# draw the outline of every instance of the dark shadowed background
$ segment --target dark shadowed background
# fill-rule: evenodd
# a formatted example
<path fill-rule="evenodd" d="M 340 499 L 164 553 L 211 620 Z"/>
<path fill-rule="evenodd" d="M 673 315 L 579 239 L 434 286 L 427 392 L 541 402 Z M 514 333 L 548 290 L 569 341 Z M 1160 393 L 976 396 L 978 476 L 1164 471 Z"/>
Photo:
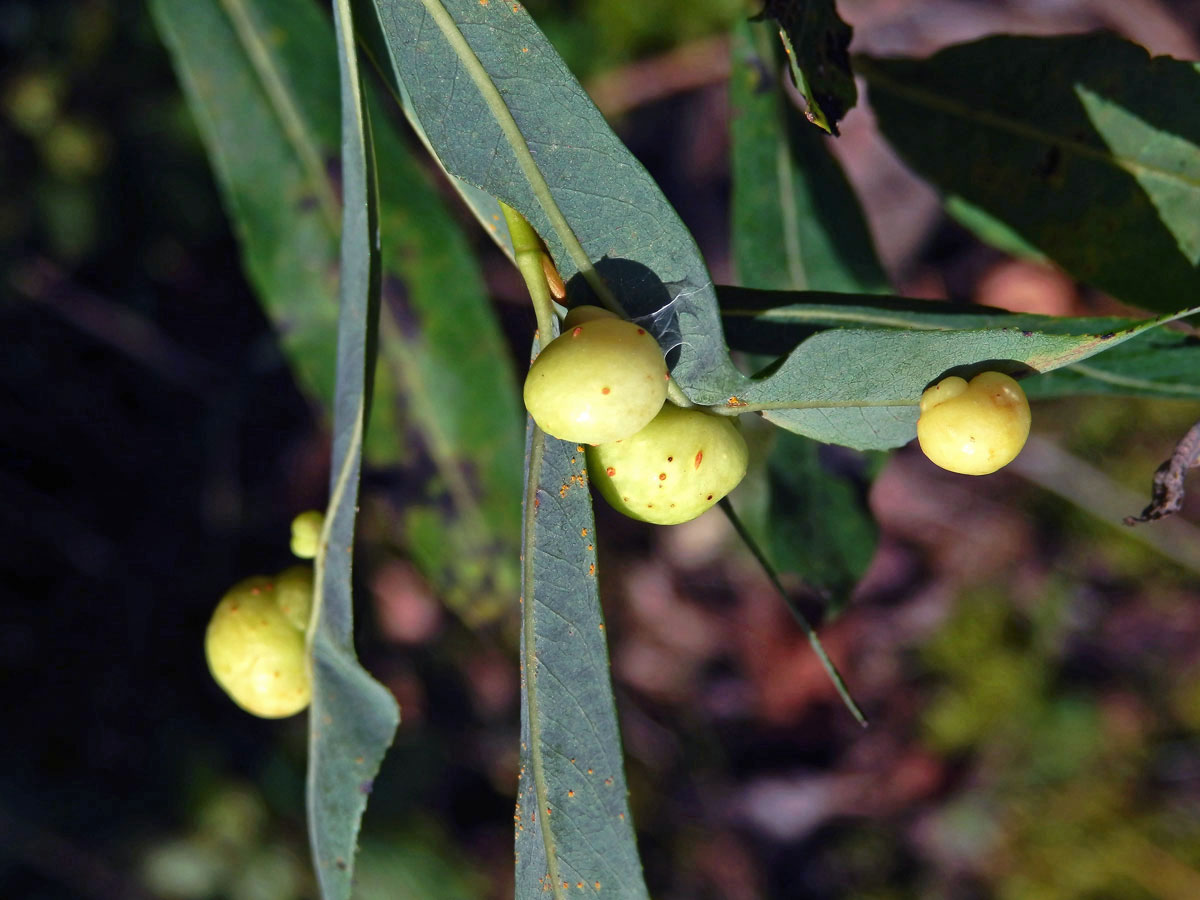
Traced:
<path fill-rule="evenodd" d="M 1034 437 L 1018 464 L 977 481 L 937 472 L 912 446 L 880 459 L 869 499 L 882 531 L 872 565 L 848 606 L 822 633 L 873 724 L 862 732 L 839 703 L 801 634 L 718 512 L 673 529 L 641 526 L 597 506 L 601 571 L 634 810 L 649 887 L 657 898 L 1196 900 L 1200 890 L 1200 506 L 1193 497 L 1179 521 L 1129 530 L 1117 520 L 1145 504 L 1152 472 L 1197 415 L 1196 404 L 1080 398 L 1035 404 Z M 8 898 L 312 898 L 303 816 L 304 718 L 268 723 L 241 713 L 210 680 L 202 657 L 203 626 L 222 592 L 241 577 L 287 566 L 290 517 L 324 502 L 328 443 L 246 281 L 207 159 L 150 16 L 141 4 L 102 0 L 8 0 L 0 12 L 0 702 L 0 896 Z M 511 810 L 516 787 L 518 688 L 513 617 L 471 628 L 441 604 L 413 564 L 366 519 L 360 576 L 360 656 L 401 701 L 403 724 L 376 787 L 363 832 L 358 897 L 503 898 L 512 896 Z M 737 0 L 537 0 L 528 7 L 697 236 L 718 282 L 729 282 L 728 26 L 747 9 Z M 1062 315 L 1120 314 L 1125 309 L 1051 270 L 1007 259 L 946 220 L 936 199 L 880 141 L 865 103 L 847 117 L 835 149 L 856 187 L 896 291 Z M 1200 2 L 852 0 L 838 4 L 862 52 L 917 55 L 997 30 L 1042 34 L 1111 27 L 1158 53 L 1200 57 Z M 518 277 L 462 211 L 519 372 L 534 323 Z M 858 465 L 835 452 L 825 464 Z"/>

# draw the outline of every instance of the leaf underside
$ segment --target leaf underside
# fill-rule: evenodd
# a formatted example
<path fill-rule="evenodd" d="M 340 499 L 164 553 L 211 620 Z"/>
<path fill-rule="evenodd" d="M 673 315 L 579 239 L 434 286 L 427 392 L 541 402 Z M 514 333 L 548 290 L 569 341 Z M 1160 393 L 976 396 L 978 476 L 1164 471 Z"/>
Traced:
<path fill-rule="evenodd" d="M 724 286 L 718 288 L 727 333 L 734 348 L 758 354 L 779 355 L 821 329 L 848 327 L 942 331 L 1007 330 L 1066 335 L 1074 334 L 1115 335 L 1145 324 L 1142 320 L 1115 317 L 1069 318 L 1014 313 L 986 307 L 895 297 L 867 297 L 811 291 L 803 292 L 757 291 Z M 1152 327 L 1082 362 L 1072 363 L 1026 379 L 1022 384 L 1030 398 L 1088 394 L 1106 394 L 1200 400 L 1200 340 L 1191 329 L 1179 330 Z"/>
<path fill-rule="evenodd" d="M 334 0 L 341 91 L 342 131 L 341 179 L 344 199 L 341 234 L 336 386 L 334 399 L 330 497 L 316 563 L 316 588 L 308 639 L 312 663 L 313 698 L 311 707 L 307 791 L 309 836 L 322 900 L 349 900 L 358 833 L 370 788 L 399 722 L 399 709 L 390 692 L 359 665 L 353 646 L 352 561 L 363 443 L 374 372 L 380 286 L 378 200 L 370 122 L 359 74 L 350 9 L 346 0 Z"/>
<path fill-rule="evenodd" d="M 622 750 L 609 671 L 607 645 L 597 583 L 594 522 L 582 447 L 549 437 L 530 424 L 524 550 L 520 783 L 515 814 L 516 890 L 517 898 L 597 896 L 642 900 L 647 897 L 627 797 Z"/>

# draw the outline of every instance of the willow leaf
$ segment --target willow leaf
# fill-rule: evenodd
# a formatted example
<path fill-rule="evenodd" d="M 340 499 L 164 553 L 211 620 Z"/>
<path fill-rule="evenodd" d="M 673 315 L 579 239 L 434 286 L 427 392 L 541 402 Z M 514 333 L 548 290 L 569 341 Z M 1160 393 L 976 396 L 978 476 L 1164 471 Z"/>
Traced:
<path fill-rule="evenodd" d="M 359 665 L 353 647 L 352 558 L 363 442 L 374 371 L 374 355 L 380 293 L 378 200 L 370 126 L 359 75 L 348 0 L 336 0 L 334 7 L 342 101 L 342 176 L 343 198 L 340 262 L 337 379 L 334 407 L 330 498 L 316 561 L 316 586 L 308 639 L 312 663 L 313 696 L 311 709 L 307 791 L 309 833 L 322 900 L 346 900 L 350 897 L 358 831 L 372 783 L 399 722 L 399 711 L 391 694 Z"/>

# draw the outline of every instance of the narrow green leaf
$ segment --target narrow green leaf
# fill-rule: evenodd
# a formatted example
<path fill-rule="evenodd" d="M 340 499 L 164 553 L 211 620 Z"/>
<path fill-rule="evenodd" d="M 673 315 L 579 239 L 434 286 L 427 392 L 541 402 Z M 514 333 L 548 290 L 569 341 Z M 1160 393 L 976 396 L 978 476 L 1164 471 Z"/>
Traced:
<path fill-rule="evenodd" d="M 582 447 L 549 437 L 529 423 L 524 542 L 520 783 L 515 817 L 516 893 L 517 898 L 597 896 L 636 900 L 649 896 L 643 881 L 628 802 L 622 750 L 609 671 L 603 616 L 596 581 L 593 516 Z"/>
<path fill-rule="evenodd" d="M 1117 317 L 1075 318 L 1012 313 L 987 307 L 951 305 L 943 302 L 879 296 L 866 297 L 818 292 L 789 293 L 719 286 L 728 339 L 734 348 L 752 353 L 778 355 L 821 329 L 843 327 L 862 327 L 950 331 L 986 328 L 1030 331 L 1051 334 L 1102 334 L 1122 332 L 1138 325 L 1138 320 Z M 1161 329 L 1151 329 L 1084 362 L 1072 364 L 1025 381 L 1023 385 L 1031 398 L 1081 394 L 1108 394 L 1185 399 L 1200 399 L 1200 340 L 1189 332 Z"/>
<path fill-rule="evenodd" d="M 519 578 L 515 561 L 520 489 L 521 413 L 508 352 L 488 303 L 478 265 L 460 231 L 385 115 L 374 115 L 380 189 L 384 279 L 381 356 L 366 451 L 369 462 L 395 470 L 388 482 L 404 485 L 386 519 L 445 602 L 470 622 L 485 621 L 510 604 Z M 305 388 L 323 408 L 332 396 L 340 206 L 331 163 L 339 153 L 337 67 L 332 28 L 317 6 L 306 0 L 154 0 L 154 9 L 205 139 L 241 245 L 247 271 Z"/>
<path fill-rule="evenodd" d="M 825 143 L 827 138 L 806 124 L 782 87 L 783 53 L 766 24 L 739 23 L 733 34 L 730 97 L 732 116 L 731 150 L 733 183 L 732 222 L 733 259 L 744 286 L 799 290 L 811 288 L 860 294 L 887 290 L 887 281 L 853 190 Z M 772 561 L 780 571 L 795 572 L 827 595 L 831 612 L 839 609 L 873 557 L 877 530 L 866 502 L 865 479 L 844 467 L 833 469 L 814 441 L 776 428 L 765 471 L 765 503 L 738 512 L 767 543 Z M 798 338 L 764 351 L 774 356 L 800 343 Z M 759 330 L 774 333 L 790 329 L 760 325 Z"/>
<path fill-rule="evenodd" d="M 1194 101 L 1200 90 L 1198 64 L 1149 55 L 1142 47 L 1107 33 L 1044 38 L 1000 36 L 946 49 L 927 60 L 865 59 L 857 67 L 868 80 L 872 105 L 884 134 L 912 166 L 945 194 L 948 210 L 983 237 L 1013 252 L 1032 251 L 1055 260 L 1074 276 L 1142 308 L 1170 311 L 1195 301 L 1200 282 L 1200 110 Z"/>
<path fill-rule="evenodd" d="M 740 397 L 730 399 L 729 406 L 763 410 L 764 417 L 787 429 L 824 441 L 864 449 L 886 449 L 908 442 L 915 434 L 918 398 L 931 381 L 952 370 L 975 371 L 985 368 L 1022 374 L 1046 372 L 1081 361 L 1165 323 L 1200 311 L 1200 307 L 1141 322 L 1114 333 L 1066 335 L 1006 328 L 946 331 L 831 328 L 807 339 L 780 362 L 770 378 L 758 382 Z"/>
<path fill-rule="evenodd" d="M 389 691 L 359 665 L 353 648 L 352 556 L 364 433 L 374 368 L 374 355 L 380 291 L 378 201 L 369 119 L 361 87 L 348 0 L 335 0 L 334 9 L 341 86 L 342 136 L 341 168 L 343 199 L 339 289 L 338 344 L 330 497 L 316 561 L 314 604 L 308 634 L 313 680 L 307 787 L 308 824 L 314 864 L 322 900 L 346 900 L 350 897 L 358 831 L 370 788 L 399 722 L 399 711 Z"/>
<path fill-rule="evenodd" d="M 335 350 L 332 341 L 336 320 L 337 231 L 342 213 L 325 171 L 330 159 L 336 158 L 338 117 L 334 58 L 330 30 L 313 4 L 287 4 L 304 7 L 286 45 L 297 57 L 328 61 L 325 82 L 313 82 L 308 76 L 320 68 L 285 70 L 275 54 L 279 49 L 264 37 L 273 19 L 270 5 L 260 5 L 260 0 L 152 0 L 152 9 L 214 167 L 242 252 L 247 273 L 276 328 L 303 390 L 322 403 L 333 394 Z M 300 105 L 307 97 L 326 97 L 325 103 Z"/>
<path fill-rule="evenodd" d="M 1032 398 L 1041 398 L 1084 394 L 1097 395 L 1104 394 L 1190 400 L 1200 400 L 1200 339 L 1188 334 L 1164 330 L 1147 333 L 1095 358 L 1059 369 L 1026 383 L 1027 394 Z"/>
<path fill-rule="evenodd" d="M 486 232 L 509 258 L 513 259 L 513 248 L 503 221 L 502 211 L 496 198 L 447 171 L 443 165 L 417 117 L 406 88 L 389 63 L 390 56 L 380 23 L 374 0 L 352 0 L 358 30 L 357 37 L 366 55 L 381 77 L 393 99 L 400 107 L 413 130 L 460 196 L 466 206 Z"/>
<path fill-rule="evenodd" d="M 375 0 L 397 81 L 403 85 L 422 129 L 447 171 L 510 205 L 528 219 L 545 240 L 564 279 L 581 278 L 569 287 L 575 297 L 590 290 L 607 302 L 613 299 L 657 336 L 664 349 L 678 353 L 671 372 L 691 399 L 711 404 L 746 382 L 732 365 L 725 350 L 711 281 L 694 241 L 647 173 L 619 140 L 520 4 L 466 0 Z"/>
<path fill-rule="evenodd" d="M 857 91 L 851 67 L 848 49 L 852 36 L 852 28 L 839 17 L 834 0 L 766 0 L 765 8 L 758 18 L 770 20 L 777 25 L 796 85 L 804 96 L 808 106 L 805 117 L 824 131 L 838 135 L 837 124 L 857 102 Z"/>
<path fill-rule="evenodd" d="M 801 290 L 810 289 L 864 293 L 887 291 L 888 283 L 875 253 L 873 241 L 851 186 L 824 142 L 829 139 L 807 126 L 782 87 L 782 52 L 766 25 L 743 22 L 734 28 L 730 85 L 732 180 L 732 249 L 741 284 L 755 288 Z"/>

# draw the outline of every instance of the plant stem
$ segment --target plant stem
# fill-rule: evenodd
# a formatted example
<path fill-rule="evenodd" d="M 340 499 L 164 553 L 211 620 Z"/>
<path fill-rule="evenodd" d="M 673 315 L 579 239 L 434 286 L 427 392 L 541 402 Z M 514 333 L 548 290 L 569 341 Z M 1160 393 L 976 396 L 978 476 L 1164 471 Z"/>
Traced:
<path fill-rule="evenodd" d="M 539 343 L 543 347 L 555 337 L 555 318 L 554 305 L 543 264 L 543 258 L 547 256 L 542 241 L 527 220 L 516 210 L 501 201 L 500 206 L 504 214 L 512 242 L 516 264 L 525 282 L 533 304 L 539 332 Z"/>

